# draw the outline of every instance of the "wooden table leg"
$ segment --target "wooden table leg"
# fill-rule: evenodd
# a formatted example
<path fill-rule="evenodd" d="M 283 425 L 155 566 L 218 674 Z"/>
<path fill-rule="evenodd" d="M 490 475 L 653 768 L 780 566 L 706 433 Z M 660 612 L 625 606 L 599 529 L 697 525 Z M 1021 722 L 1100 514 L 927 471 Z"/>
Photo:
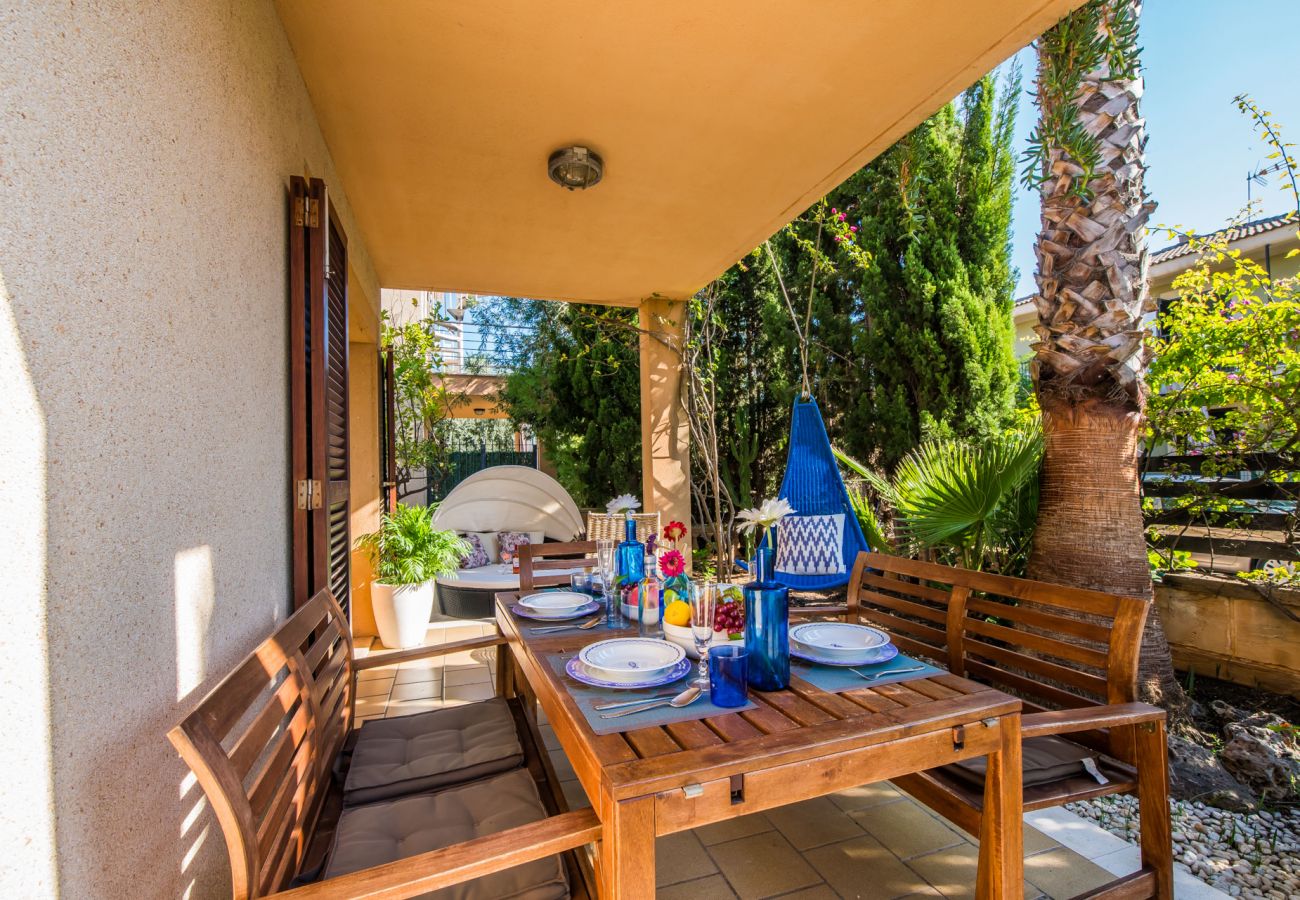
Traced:
<path fill-rule="evenodd" d="M 617 802 L 602 797 L 601 807 L 602 837 L 600 845 L 601 900 L 653 900 L 655 893 L 655 821 L 653 796 Z"/>
<path fill-rule="evenodd" d="M 1023 803 L 1020 714 L 1002 716 L 999 721 L 1001 732 L 999 752 L 989 754 L 985 784 L 980 840 L 977 897 L 987 900 L 1021 900 L 1023 893 Z"/>

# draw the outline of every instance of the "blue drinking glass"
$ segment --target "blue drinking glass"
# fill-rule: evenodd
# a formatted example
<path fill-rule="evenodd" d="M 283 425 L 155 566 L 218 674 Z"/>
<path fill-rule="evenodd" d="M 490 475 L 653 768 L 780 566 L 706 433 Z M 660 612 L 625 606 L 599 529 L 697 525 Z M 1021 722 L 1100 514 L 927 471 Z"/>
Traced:
<path fill-rule="evenodd" d="M 709 648 L 707 656 L 710 686 L 710 700 L 716 707 L 741 707 L 747 702 L 747 673 L 748 653 L 743 646 L 728 644 Z"/>
<path fill-rule="evenodd" d="M 788 641 L 789 608 L 788 588 L 774 581 L 773 550 L 762 545 L 756 552 L 755 580 L 741 588 L 745 601 L 745 646 L 750 654 L 748 673 L 750 686 L 762 691 L 774 691 L 787 688 L 790 680 L 790 665 Z"/>

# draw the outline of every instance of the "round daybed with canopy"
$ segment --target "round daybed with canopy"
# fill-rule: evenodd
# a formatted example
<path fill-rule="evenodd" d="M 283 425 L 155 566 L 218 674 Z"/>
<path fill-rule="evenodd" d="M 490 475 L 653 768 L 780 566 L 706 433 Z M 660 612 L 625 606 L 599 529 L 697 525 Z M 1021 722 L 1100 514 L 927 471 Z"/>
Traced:
<path fill-rule="evenodd" d="M 574 540 L 584 531 L 581 513 L 565 489 L 554 479 L 537 469 L 506 465 L 480 470 L 457 485 L 438 506 L 433 515 L 434 527 L 463 534 L 472 533 L 488 537 L 504 531 L 527 534 L 532 542 Z M 456 575 L 436 579 L 437 600 L 443 614 L 461 618 L 484 618 L 493 615 L 492 603 L 496 592 L 519 588 L 518 577 L 509 566 L 494 559 L 489 565 L 460 570 Z"/>

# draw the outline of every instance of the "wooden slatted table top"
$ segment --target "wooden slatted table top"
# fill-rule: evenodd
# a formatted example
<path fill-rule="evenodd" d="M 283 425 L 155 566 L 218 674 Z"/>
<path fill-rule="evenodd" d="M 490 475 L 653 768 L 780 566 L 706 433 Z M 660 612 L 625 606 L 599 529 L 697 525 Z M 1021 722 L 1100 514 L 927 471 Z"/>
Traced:
<path fill-rule="evenodd" d="M 518 595 L 498 593 L 497 619 L 525 679 L 537 697 L 588 794 L 604 789 L 617 800 L 824 758 L 867 747 L 950 730 L 956 746 L 969 733 L 971 751 L 988 746 L 977 733 L 999 717 L 1020 712 L 1021 700 L 967 679 L 948 674 L 885 685 L 863 687 L 838 693 L 826 692 L 794 675 L 787 690 L 772 692 L 749 691 L 757 709 L 597 736 L 569 693 L 566 676 L 554 670 L 547 659 L 555 654 L 572 654 L 596 640 L 635 635 L 635 628 L 579 630 L 534 636 L 507 608 Z M 979 754 L 967 752 L 954 754 L 963 757 Z"/>

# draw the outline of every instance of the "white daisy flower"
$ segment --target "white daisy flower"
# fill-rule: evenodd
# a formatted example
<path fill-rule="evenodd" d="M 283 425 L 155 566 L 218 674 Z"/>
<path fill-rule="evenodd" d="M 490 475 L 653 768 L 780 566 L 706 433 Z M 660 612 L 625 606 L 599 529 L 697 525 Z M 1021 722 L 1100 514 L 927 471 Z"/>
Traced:
<path fill-rule="evenodd" d="M 628 514 L 641 507 L 640 501 L 630 494 L 625 494 L 617 497 L 608 502 L 606 508 L 609 515 Z"/>
<path fill-rule="evenodd" d="M 786 516 L 795 513 L 794 508 L 783 498 L 765 500 L 759 507 L 743 510 L 736 514 L 741 532 L 757 529 L 762 530 L 769 529 Z"/>

